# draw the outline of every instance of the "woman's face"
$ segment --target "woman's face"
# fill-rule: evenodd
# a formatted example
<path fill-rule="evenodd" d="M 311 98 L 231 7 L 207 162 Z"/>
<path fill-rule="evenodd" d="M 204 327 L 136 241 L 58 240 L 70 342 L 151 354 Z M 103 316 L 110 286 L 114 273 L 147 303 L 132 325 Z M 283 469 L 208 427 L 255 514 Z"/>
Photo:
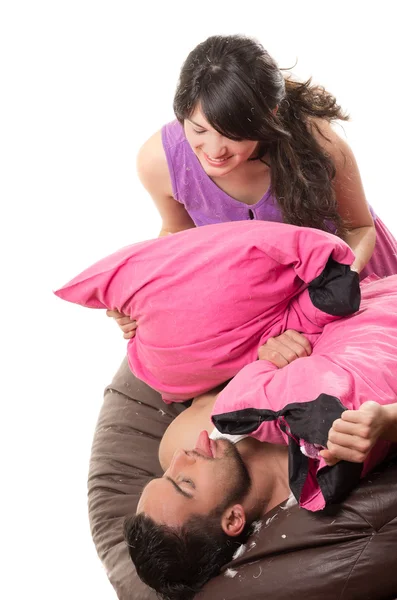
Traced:
<path fill-rule="evenodd" d="M 223 136 L 214 129 L 211 126 L 205 118 L 199 106 L 197 107 L 191 116 L 184 121 L 184 128 L 186 137 L 193 151 L 196 155 L 207 174 L 211 177 L 221 177 L 226 175 L 240 165 L 244 163 L 255 154 L 259 142 L 248 140 L 238 141 L 234 141 Z"/>

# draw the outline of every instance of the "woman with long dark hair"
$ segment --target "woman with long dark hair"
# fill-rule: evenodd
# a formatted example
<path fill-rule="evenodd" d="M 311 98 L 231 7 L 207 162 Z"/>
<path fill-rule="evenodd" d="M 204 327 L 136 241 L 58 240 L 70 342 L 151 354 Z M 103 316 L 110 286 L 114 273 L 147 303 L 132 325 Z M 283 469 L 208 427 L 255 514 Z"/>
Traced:
<path fill-rule="evenodd" d="M 138 156 L 138 172 L 143 184 L 155 202 L 163 221 L 160 236 L 197 226 L 227 221 L 250 219 L 277 221 L 331 231 L 344 239 L 355 252 L 354 268 L 362 278 L 373 272 L 382 277 L 397 272 L 397 242 L 366 201 L 358 168 L 352 151 L 348 145 L 332 128 L 332 122 L 348 119 L 334 97 L 322 87 L 312 85 L 311 81 L 299 82 L 284 74 L 259 42 L 243 36 L 212 36 L 192 50 L 183 64 L 174 100 L 176 120 L 166 125 L 144 144 Z M 114 313 L 128 338 L 133 335 L 135 324 Z"/>

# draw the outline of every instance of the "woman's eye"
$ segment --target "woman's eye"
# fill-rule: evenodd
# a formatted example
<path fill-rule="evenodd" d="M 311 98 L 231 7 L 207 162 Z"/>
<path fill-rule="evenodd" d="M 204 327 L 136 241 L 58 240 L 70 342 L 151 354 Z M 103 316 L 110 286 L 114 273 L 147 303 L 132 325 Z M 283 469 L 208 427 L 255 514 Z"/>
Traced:
<path fill-rule="evenodd" d="M 198 134 L 202 134 L 205 133 L 205 130 L 201 130 L 199 131 L 195 129 L 193 129 L 194 133 Z"/>

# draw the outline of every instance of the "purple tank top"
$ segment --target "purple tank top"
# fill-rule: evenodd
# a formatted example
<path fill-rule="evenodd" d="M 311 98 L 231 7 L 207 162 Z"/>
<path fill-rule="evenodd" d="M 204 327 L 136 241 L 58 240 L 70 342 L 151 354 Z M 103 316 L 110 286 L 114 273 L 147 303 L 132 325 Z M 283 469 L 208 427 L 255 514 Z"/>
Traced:
<path fill-rule="evenodd" d="M 261 199 L 255 205 L 248 205 L 233 198 L 219 188 L 205 172 L 198 159 L 191 148 L 185 136 L 183 128 L 179 122 L 175 120 L 165 125 L 162 129 L 162 141 L 166 156 L 172 183 L 173 196 L 179 202 L 184 205 L 196 226 L 200 226 L 222 222 L 253 219 L 277 222 L 282 222 L 282 215 L 276 199 L 273 195 L 270 187 Z"/>
<path fill-rule="evenodd" d="M 269 188 L 262 198 L 255 205 L 248 205 L 233 198 L 220 189 L 205 172 L 186 139 L 183 128 L 178 121 L 174 121 L 162 127 L 162 139 L 172 183 L 173 196 L 178 202 L 182 203 L 197 226 L 230 221 L 237 221 L 253 219 L 278 222 L 282 221 L 281 212 Z"/>

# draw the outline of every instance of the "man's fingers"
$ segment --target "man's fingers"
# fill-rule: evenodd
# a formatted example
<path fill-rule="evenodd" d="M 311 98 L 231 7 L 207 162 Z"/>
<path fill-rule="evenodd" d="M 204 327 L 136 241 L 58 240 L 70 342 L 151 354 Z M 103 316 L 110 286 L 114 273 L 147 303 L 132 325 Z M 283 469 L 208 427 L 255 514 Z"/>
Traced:
<path fill-rule="evenodd" d="M 291 362 L 297 358 L 300 358 L 308 356 L 306 349 L 300 344 L 288 336 L 286 336 L 287 339 L 282 338 L 277 342 L 280 346 L 280 352 Z"/>
<path fill-rule="evenodd" d="M 271 347 L 264 345 L 259 348 L 258 352 L 258 356 L 259 360 L 267 360 L 278 368 L 282 368 L 288 364 L 288 360 L 284 357 L 278 351 Z"/>
<path fill-rule="evenodd" d="M 335 457 L 331 454 L 329 450 L 325 449 L 321 451 L 320 451 L 319 455 L 320 454 L 327 464 L 329 466 L 333 466 L 340 461 L 339 460 L 339 459 Z"/>
<path fill-rule="evenodd" d="M 365 438 L 369 438 L 371 433 L 371 428 L 364 423 L 358 422 L 346 421 L 341 418 L 336 420 L 335 420 L 330 431 L 339 432 L 337 433 L 347 434 L 351 436 L 355 436 Z"/>
<path fill-rule="evenodd" d="M 284 334 L 276 338 L 270 338 L 267 342 L 264 347 L 268 348 L 269 351 L 273 351 L 278 353 L 286 359 L 288 363 L 302 356 L 306 356 L 306 352 L 304 348 L 300 345 L 290 338 L 286 339 Z"/>
<path fill-rule="evenodd" d="M 328 440 L 327 447 L 332 456 L 340 460 L 346 460 L 346 461 L 359 463 L 364 462 L 368 452 L 363 452 L 359 450 L 345 447 L 334 443 Z"/>
<path fill-rule="evenodd" d="M 294 347 L 295 346 L 293 342 L 289 342 L 289 346 L 287 346 L 280 341 L 280 338 L 269 338 L 266 343 L 266 344 L 261 347 L 258 352 L 258 357 L 262 360 L 267 360 L 271 362 L 280 369 L 300 356 L 295 352 Z"/>
<path fill-rule="evenodd" d="M 361 453 L 368 453 L 371 448 L 371 440 L 361 437 L 355 435 L 351 435 L 338 432 L 331 428 L 328 438 L 328 442 L 336 446 L 360 452 Z"/>
<path fill-rule="evenodd" d="M 381 409 L 380 405 L 373 401 L 368 401 L 363 403 L 358 410 L 347 410 L 342 413 L 342 420 L 354 423 L 361 423 L 369 425 L 377 418 Z"/>
<path fill-rule="evenodd" d="M 293 330 L 288 330 L 276 338 L 269 338 L 265 344 L 258 350 L 258 356 L 260 360 L 267 360 L 279 368 L 284 367 L 298 358 L 305 357 L 311 354 L 311 346 L 309 341 L 301 334 Z"/>
<path fill-rule="evenodd" d="M 312 348 L 310 342 L 305 336 L 294 330 L 288 330 L 282 335 L 284 335 L 294 341 L 300 348 L 300 352 L 304 351 L 304 354 L 302 356 L 308 356 L 312 353 Z M 300 356 L 301 357 L 301 354 L 297 354 Z"/>
<path fill-rule="evenodd" d="M 347 410 L 342 413 L 341 418 L 343 421 L 353 423 L 359 423 L 370 424 L 372 418 L 372 414 L 358 410 Z"/>

